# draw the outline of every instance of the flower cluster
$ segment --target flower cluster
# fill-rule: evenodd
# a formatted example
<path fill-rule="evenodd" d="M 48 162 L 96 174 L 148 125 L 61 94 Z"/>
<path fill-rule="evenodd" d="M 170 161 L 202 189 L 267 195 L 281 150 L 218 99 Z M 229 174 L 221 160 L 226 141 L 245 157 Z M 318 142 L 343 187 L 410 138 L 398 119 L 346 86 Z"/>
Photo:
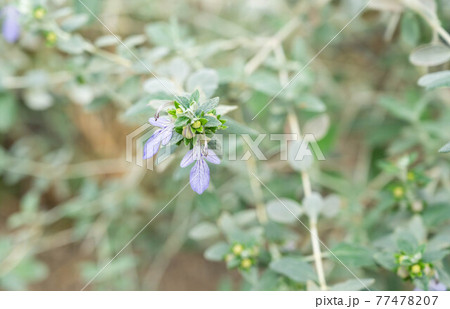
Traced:
<path fill-rule="evenodd" d="M 398 276 L 405 280 L 410 280 L 415 282 L 426 289 L 430 289 L 433 288 L 433 282 L 437 282 L 437 274 L 433 265 L 431 262 L 424 260 L 422 252 L 420 252 L 413 254 L 406 254 L 405 252 L 401 252 L 395 255 L 397 268 L 396 269 Z"/>
<path fill-rule="evenodd" d="M 157 153 L 161 146 L 165 146 L 170 144 L 179 145 L 183 143 L 190 148 L 182 160 L 180 166 L 184 168 L 195 162 L 190 173 L 190 183 L 191 187 L 196 193 L 201 194 L 208 188 L 210 180 L 210 173 L 207 161 L 214 164 L 219 164 L 220 160 L 214 152 L 214 151 L 208 148 L 208 143 L 218 130 L 228 128 L 223 124 L 226 122 L 216 111 L 219 101 L 217 97 L 205 101 L 200 103 L 200 95 L 197 90 L 189 96 L 180 96 L 174 101 L 166 101 L 161 104 L 155 116 L 149 119 L 149 123 L 160 128 L 154 133 L 146 143 L 144 147 L 144 159 L 148 159 L 153 157 Z M 160 112 L 166 108 L 168 116 L 164 116 L 160 117 Z"/>
<path fill-rule="evenodd" d="M 227 263 L 227 267 L 231 269 L 232 268 L 238 268 L 242 270 L 249 270 L 252 266 L 256 265 L 257 259 L 259 255 L 259 248 L 253 245 L 251 246 L 239 243 L 235 243 L 235 244 L 231 246 L 228 253 L 224 256 L 225 263 Z"/>

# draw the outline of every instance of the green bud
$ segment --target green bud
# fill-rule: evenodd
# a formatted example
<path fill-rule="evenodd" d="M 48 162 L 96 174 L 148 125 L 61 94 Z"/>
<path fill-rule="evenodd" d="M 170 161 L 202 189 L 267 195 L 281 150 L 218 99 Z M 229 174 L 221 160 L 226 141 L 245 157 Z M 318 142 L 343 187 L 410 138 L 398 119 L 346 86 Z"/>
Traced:
<path fill-rule="evenodd" d="M 192 139 L 194 136 L 195 135 L 191 127 L 192 126 L 186 125 L 188 126 L 183 127 L 182 135 L 186 138 L 188 139 Z"/>

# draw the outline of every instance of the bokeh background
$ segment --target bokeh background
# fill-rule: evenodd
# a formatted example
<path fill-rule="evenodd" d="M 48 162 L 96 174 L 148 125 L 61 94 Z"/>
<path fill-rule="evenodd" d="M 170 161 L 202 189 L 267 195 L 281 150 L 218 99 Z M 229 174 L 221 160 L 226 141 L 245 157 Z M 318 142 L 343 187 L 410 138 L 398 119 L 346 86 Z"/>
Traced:
<path fill-rule="evenodd" d="M 273 210 L 274 197 L 252 174 L 256 174 L 275 195 L 301 203 L 304 193 L 300 174 L 304 169 L 279 159 L 279 143 L 265 139 L 260 146 L 269 160 L 223 161 L 222 165 L 212 167 L 212 182 L 208 191 L 198 197 L 189 187 L 172 199 L 188 181 L 188 171 L 178 167 L 184 151 L 178 151 L 152 171 L 126 160 L 126 136 L 147 122 L 156 110 L 147 105 L 150 99 L 167 98 L 149 71 L 182 89 L 185 78 L 193 72 L 207 68 L 215 71 L 218 78 L 215 94 L 224 106 L 237 106 L 229 115 L 236 133 L 293 133 L 292 121 L 316 136 L 327 161 L 315 162 L 308 170 L 314 192 L 336 198 L 334 218 L 322 217 L 318 224 L 320 238 L 356 275 L 380 290 L 411 290 L 415 285 L 398 277 L 397 268 L 375 254 L 386 249 L 396 250 L 390 241 L 399 228 L 408 227 L 419 232 L 420 243 L 442 251 L 433 266 L 439 269 L 439 280 L 449 282 L 445 272 L 450 263 L 445 251 L 450 245 L 449 156 L 437 152 L 450 138 L 449 89 L 444 88 L 428 91 L 416 83 L 423 74 L 447 68 L 448 64 L 427 68 L 412 65 L 408 56 L 417 46 L 439 40 L 428 22 L 398 1 L 375 1 L 348 25 L 366 1 L 184 0 L 180 1 L 122 0 L 81 0 L 0 1 L 2 7 L 13 6 L 19 10 L 20 37 L 12 43 L 0 37 L 0 290 L 80 290 L 98 274 L 86 290 L 216 290 L 261 289 L 265 290 L 316 289 L 315 278 L 302 275 L 314 267 L 308 230 Z M 226 233 L 234 224 L 254 234 L 262 253 L 255 267 L 263 276 L 258 280 L 243 269 L 229 269 L 220 256 L 203 252 L 220 239 L 232 246 L 235 242 Z M 326 277 L 330 286 L 354 277 L 323 248 Z M 269 266 L 276 255 L 303 257 L 300 277 L 289 278 L 289 271 Z M 444 29 L 450 29 L 450 5 L 445 1 L 422 1 L 438 12 Z M 280 89 L 301 70 L 299 77 L 262 112 L 252 119 Z M 166 204 L 167 206 L 124 250 L 120 251 Z M 343 28 L 346 27 L 312 63 L 308 63 Z M 247 149 L 240 139 L 237 154 L 243 154 Z M 110 260 L 114 259 L 101 273 L 97 274 Z M 119 43 L 110 30 L 124 42 Z M 411 172 L 415 179 L 404 178 Z"/>

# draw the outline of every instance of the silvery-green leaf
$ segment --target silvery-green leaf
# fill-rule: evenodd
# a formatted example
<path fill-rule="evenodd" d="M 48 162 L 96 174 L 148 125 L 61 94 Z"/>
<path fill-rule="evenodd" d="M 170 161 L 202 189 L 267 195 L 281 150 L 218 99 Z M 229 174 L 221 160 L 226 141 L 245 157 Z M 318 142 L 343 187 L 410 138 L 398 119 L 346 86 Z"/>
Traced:
<path fill-rule="evenodd" d="M 297 104 L 301 110 L 316 112 L 323 112 L 327 109 L 326 108 L 325 104 L 318 98 L 314 96 L 308 95 L 303 95 L 305 96 L 301 96 L 298 100 L 296 100 Z"/>
<path fill-rule="evenodd" d="M 287 156 L 288 162 L 293 169 L 297 171 L 307 171 L 312 165 L 314 161 L 314 157 L 310 149 L 304 140 L 298 140 L 288 142 L 288 147 Z"/>
<path fill-rule="evenodd" d="M 61 23 L 61 27 L 64 31 L 71 32 L 76 30 L 85 25 L 89 20 L 89 16 L 86 14 L 78 14 L 70 17 L 66 19 Z"/>
<path fill-rule="evenodd" d="M 204 254 L 205 259 L 212 261 L 223 261 L 225 255 L 229 250 L 230 246 L 226 243 L 224 242 L 220 242 L 213 245 L 206 250 Z"/>
<path fill-rule="evenodd" d="M 339 213 L 341 202 L 340 197 L 334 194 L 331 194 L 324 199 L 324 205 L 321 211 L 321 212 L 325 217 L 330 218 L 334 217 L 335 216 Z"/>
<path fill-rule="evenodd" d="M 142 44 L 146 42 L 146 36 L 142 35 L 133 35 L 128 37 L 122 42 L 129 48 L 131 48 Z"/>
<path fill-rule="evenodd" d="M 189 237 L 193 239 L 198 241 L 212 238 L 217 237 L 220 233 L 219 229 L 213 224 L 209 222 L 202 222 L 192 228 L 189 232 Z"/>
<path fill-rule="evenodd" d="M 157 78 L 153 77 L 153 78 L 148 79 L 144 82 L 143 87 L 145 91 L 151 94 L 159 93 L 162 92 L 164 93 L 171 94 L 175 93 L 176 89 L 175 85 L 172 81 L 168 79 L 163 77 L 159 77 Z"/>
<path fill-rule="evenodd" d="M 218 115 L 224 115 L 228 113 L 237 109 L 238 107 L 235 105 L 221 105 L 216 108 L 216 110 Z"/>
<path fill-rule="evenodd" d="M 253 137 L 258 135 L 260 133 L 259 132 L 251 128 L 237 122 L 227 117 L 223 117 L 220 119 L 225 119 L 226 121 L 225 125 L 228 127 L 225 132 L 227 134 L 248 134 Z"/>
<path fill-rule="evenodd" d="M 203 112 L 207 113 L 208 112 L 209 112 L 217 107 L 219 103 L 219 99 L 218 97 L 214 97 L 214 98 L 209 99 L 204 102 L 196 109 L 196 114 L 199 115 Z"/>
<path fill-rule="evenodd" d="M 418 242 L 421 243 L 425 241 L 426 239 L 427 232 L 421 216 L 417 215 L 415 215 L 409 222 L 408 224 L 408 228 L 411 234 L 414 235 Z"/>
<path fill-rule="evenodd" d="M 330 290 L 335 291 L 357 291 L 361 290 L 366 289 L 376 281 L 372 278 L 366 278 L 364 279 L 351 279 L 334 285 L 330 287 Z"/>
<path fill-rule="evenodd" d="M 424 45 L 419 47 L 414 51 L 412 53 L 409 58 L 411 63 L 418 66 L 435 66 L 443 64 L 450 60 L 450 47 L 442 44 L 430 44 L 428 45 Z"/>
<path fill-rule="evenodd" d="M 316 117 L 309 120 L 305 123 L 303 131 L 304 131 L 304 134 L 313 134 L 314 138 L 318 140 L 322 139 L 327 134 L 330 124 L 330 119 L 328 115 L 327 114 L 323 114 L 321 115 Z"/>
<path fill-rule="evenodd" d="M 102 36 L 97 39 L 96 38 L 95 45 L 98 47 L 103 47 L 112 46 L 116 45 L 120 43 L 116 37 L 112 35 L 104 35 L 106 36 Z M 117 37 L 120 39 L 120 38 L 118 35 Z"/>
<path fill-rule="evenodd" d="M 314 192 L 309 196 L 304 198 L 303 201 L 303 207 L 306 214 L 312 219 L 317 219 L 319 214 L 324 206 L 324 202 L 322 196 L 318 193 Z"/>
<path fill-rule="evenodd" d="M 189 76 L 189 77 L 186 83 L 186 90 L 189 92 L 195 92 L 193 91 L 198 90 L 202 93 L 208 98 L 212 96 L 217 88 L 219 82 L 218 75 L 216 71 L 212 69 L 200 69 Z"/>
<path fill-rule="evenodd" d="M 449 143 L 445 145 L 439 150 L 439 152 L 444 153 L 449 153 L 450 151 L 450 143 Z"/>
<path fill-rule="evenodd" d="M 45 90 L 38 88 L 30 88 L 26 90 L 25 89 L 24 100 L 25 98 L 25 103 L 30 109 L 37 110 L 44 110 L 48 108 L 53 105 L 53 97 Z"/>
<path fill-rule="evenodd" d="M 450 71 L 439 71 L 441 72 L 437 72 L 431 73 L 421 77 L 418 82 L 419 85 L 428 89 L 432 89 L 440 87 L 450 87 Z"/>
<path fill-rule="evenodd" d="M 290 199 L 285 198 L 281 198 L 280 200 L 276 199 L 271 201 L 267 203 L 267 213 L 270 219 L 275 222 L 288 224 L 297 222 L 298 218 L 302 215 L 302 209 L 300 204 Z"/>
<path fill-rule="evenodd" d="M 270 263 L 270 269 L 287 277 L 296 282 L 301 283 L 305 283 L 309 280 L 317 280 L 316 274 L 311 265 L 304 261 L 299 257 L 284 257 Z"/>
<path fill-rule="evenodd" d="M 76 35 L 71 35 L 70 38 L 66 39 L 61 39 L 57 41 L 57 45 L 60 50 L 65 52 L 69 54 L 80 54 L 84 52 L 87 49 L 89 45 L 79 34 L 74 34 Z"/>
<path fill-rule="evenodd" d="M 191 70 L 190 66 L 188 64 L 183 58 L 177 57 L 173 59 L 169 62 L 168 68 L 168 72 L 172 79 L 173 79 L 178 82 L 179 85 L 183 85 L 185 81 Z"/>

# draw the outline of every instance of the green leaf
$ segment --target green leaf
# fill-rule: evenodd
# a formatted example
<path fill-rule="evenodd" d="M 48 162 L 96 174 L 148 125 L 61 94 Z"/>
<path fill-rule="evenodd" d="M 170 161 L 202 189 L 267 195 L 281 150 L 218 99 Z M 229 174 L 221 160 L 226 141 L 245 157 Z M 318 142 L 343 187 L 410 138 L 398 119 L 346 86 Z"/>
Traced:
<path fill-rule="evenodd" d="M 219 82 L 218 75 L 216 71 L 212 69 L 200 69 L 188 77 L 186 84 L 187 91 L 192 92 L 195 90 L 199 90 L 204 93 L 204 95 L 208 98 L 213 95 L 218 86 Z"/>
<path fill-rule="evenodd" d="M 305 95 L 300 97 L 295 101 L 299 108 L 304 111 L 319 112 L 323 112 L 326 110 L 326 106 L 323 102 L 323 101 L 318 98 L 314 96 L 309 95 Z"/>
<path fill-rule="evenodd" d="M 375 282 L 375 279 L 371 278 L 367 278 L 365 279 L 351 279 L 344 282 L 339 283 L 332 286 L 330 288 L 331 291 L 357 291 L 361 290 L 366 289 Z"/>
<path fill-rule="evenodd" d="M 219 103 L 219 99 L 218 97 L 214 97 L 214 98 L 209 99 L 201 104 L 197 110 L 196 111 L 196 115 L 200 115 L 202 112 L 207 113 L 211 111 L 217 107 Z"/>
<path fill-rule="evenodd" d="M 205 127 L 214 127 L 221 126 L 222 124 L 218 119 L 212 116 L 205 116 L 203 117 L 207 120 L 207 124 L 206 122 Z"/>
<path fill-rule="evenodd" d="M 61 27 L 64 31 L 71 32 L 72 32 L 80 28 L 86 24 L 89 20 L 89 15 L 85 14 L 78 14 L 70 17 L 65 20 L 61 23 Z"/>
<path fill-rule="evenodd" d="M 343 243 L 339 244 L 331 250 L 336 257 L 349 267 L 369 267 L 375 265 L 375 262 L 373 258 L 373 253 L 367 248 L 360 245 L 354 244 Z"/>
<path fill-rule="evenodd" d="M 180 116 L 182 117 L 177 118 L 174 124 L 175 127 L 181 127 L 185 126 L 189 123 L 191 119 L 190 118 L 185 116 Z"/>
<path fill-rule="evenodd" d="M 420 38 L 420 28 L 419 23 L 416 17 L 413 13 L 409 12 L 408 12 L 404 14 L 403 15 L 401 22 L 401 37 L 403 41 L 407 44 L 411 46 L 416 46 Z"/>
<path fill-rule="evenodd" d="M 272 262 L 269 267 L 274 271 L 287 277 L 296 282 L 301 283 L 305 283 L 309 280 L 317 280 L 316 274 L 310 264 L 306 263 L 299 257 L 284 257 Z"/>
<path fill-rule="evenodd" d="M 69 54 L 75 54 L 73 55 L 81 54 L 86 50 L 89 44 L 88 42 L 84 40 L 82 36 L 78 34 L 74 34 L 76 35 L 71 35 L 68 39 L 64 39 L 58 40 L 58 41 L 57 45 L 60 50 L 65 52 Z"/>
<path fill-rule="evenodd" d="M 285 198 L 281 198 L 280 200 L 276 199 L 271 201 L 267 203 L 267 212 L 268 216 L 272 221 L 285 224 L 298 223 L 298 219 L 302 213 L 302 209 L 300 204 L 293 200 Z"/>
<path fill-rule="evenodd" d="M 226 131 L 226 134 L 248 134 L 251 136 L 255 136 L 259 134 L 259 132 L 251 128 L 241 124 L 227 117 L 223 117 L 220 119 L 224 119 L 227 121 L 227 125 L 228 127 Z"/>
<path fill-rule="evenodd" d="M 450 71 L 446 70 L 448 71 L 443 71 L 431 73 L 423 76 L 419 79 L 418 84 L 423 87 L 425 87 L 429 90 L 441 87 L 450 87 Z"/>
<path fill-rule="evenodd" d="M 189 237 L 193 239 L 198 241 L 216 237 L 217 236 L 219 236 L 220 232 L 218 228 L 213 224 L 209 222 L 202 222 L 192 228 L 189 233 Z"/>
<path fill-rule="evenodd" d="M 444 153 L 449 153 L 450 151 L 450 143 L 448 143 L 440 149 L 439 152 Z"/>
<path fill-rule="evenodd" d="M 450 60 L 450 48 L 442 44 L 430 44 L 428 45 L 424 45 L 417 48 L 410 56 L 410 62 L 418 66 L 435 66 L 443 64 Z"/>
<path fill-rule="evenodd" d="M 15 100 L 15 96 L 10 93 L 0 93 L 0 132 L 3 133 L 7 132 L 14 124 L 17 118 L 18 112 L 18 106 Z"/>
<path fill-rule="evenodd" d="M 204 254 L 205 259 L 212 261 L 223 261 L 225 254 L 227 254 L 230 246 L 226 243 L 224 242 L 220 242 L 213 245 L 206 250 Z"/>

